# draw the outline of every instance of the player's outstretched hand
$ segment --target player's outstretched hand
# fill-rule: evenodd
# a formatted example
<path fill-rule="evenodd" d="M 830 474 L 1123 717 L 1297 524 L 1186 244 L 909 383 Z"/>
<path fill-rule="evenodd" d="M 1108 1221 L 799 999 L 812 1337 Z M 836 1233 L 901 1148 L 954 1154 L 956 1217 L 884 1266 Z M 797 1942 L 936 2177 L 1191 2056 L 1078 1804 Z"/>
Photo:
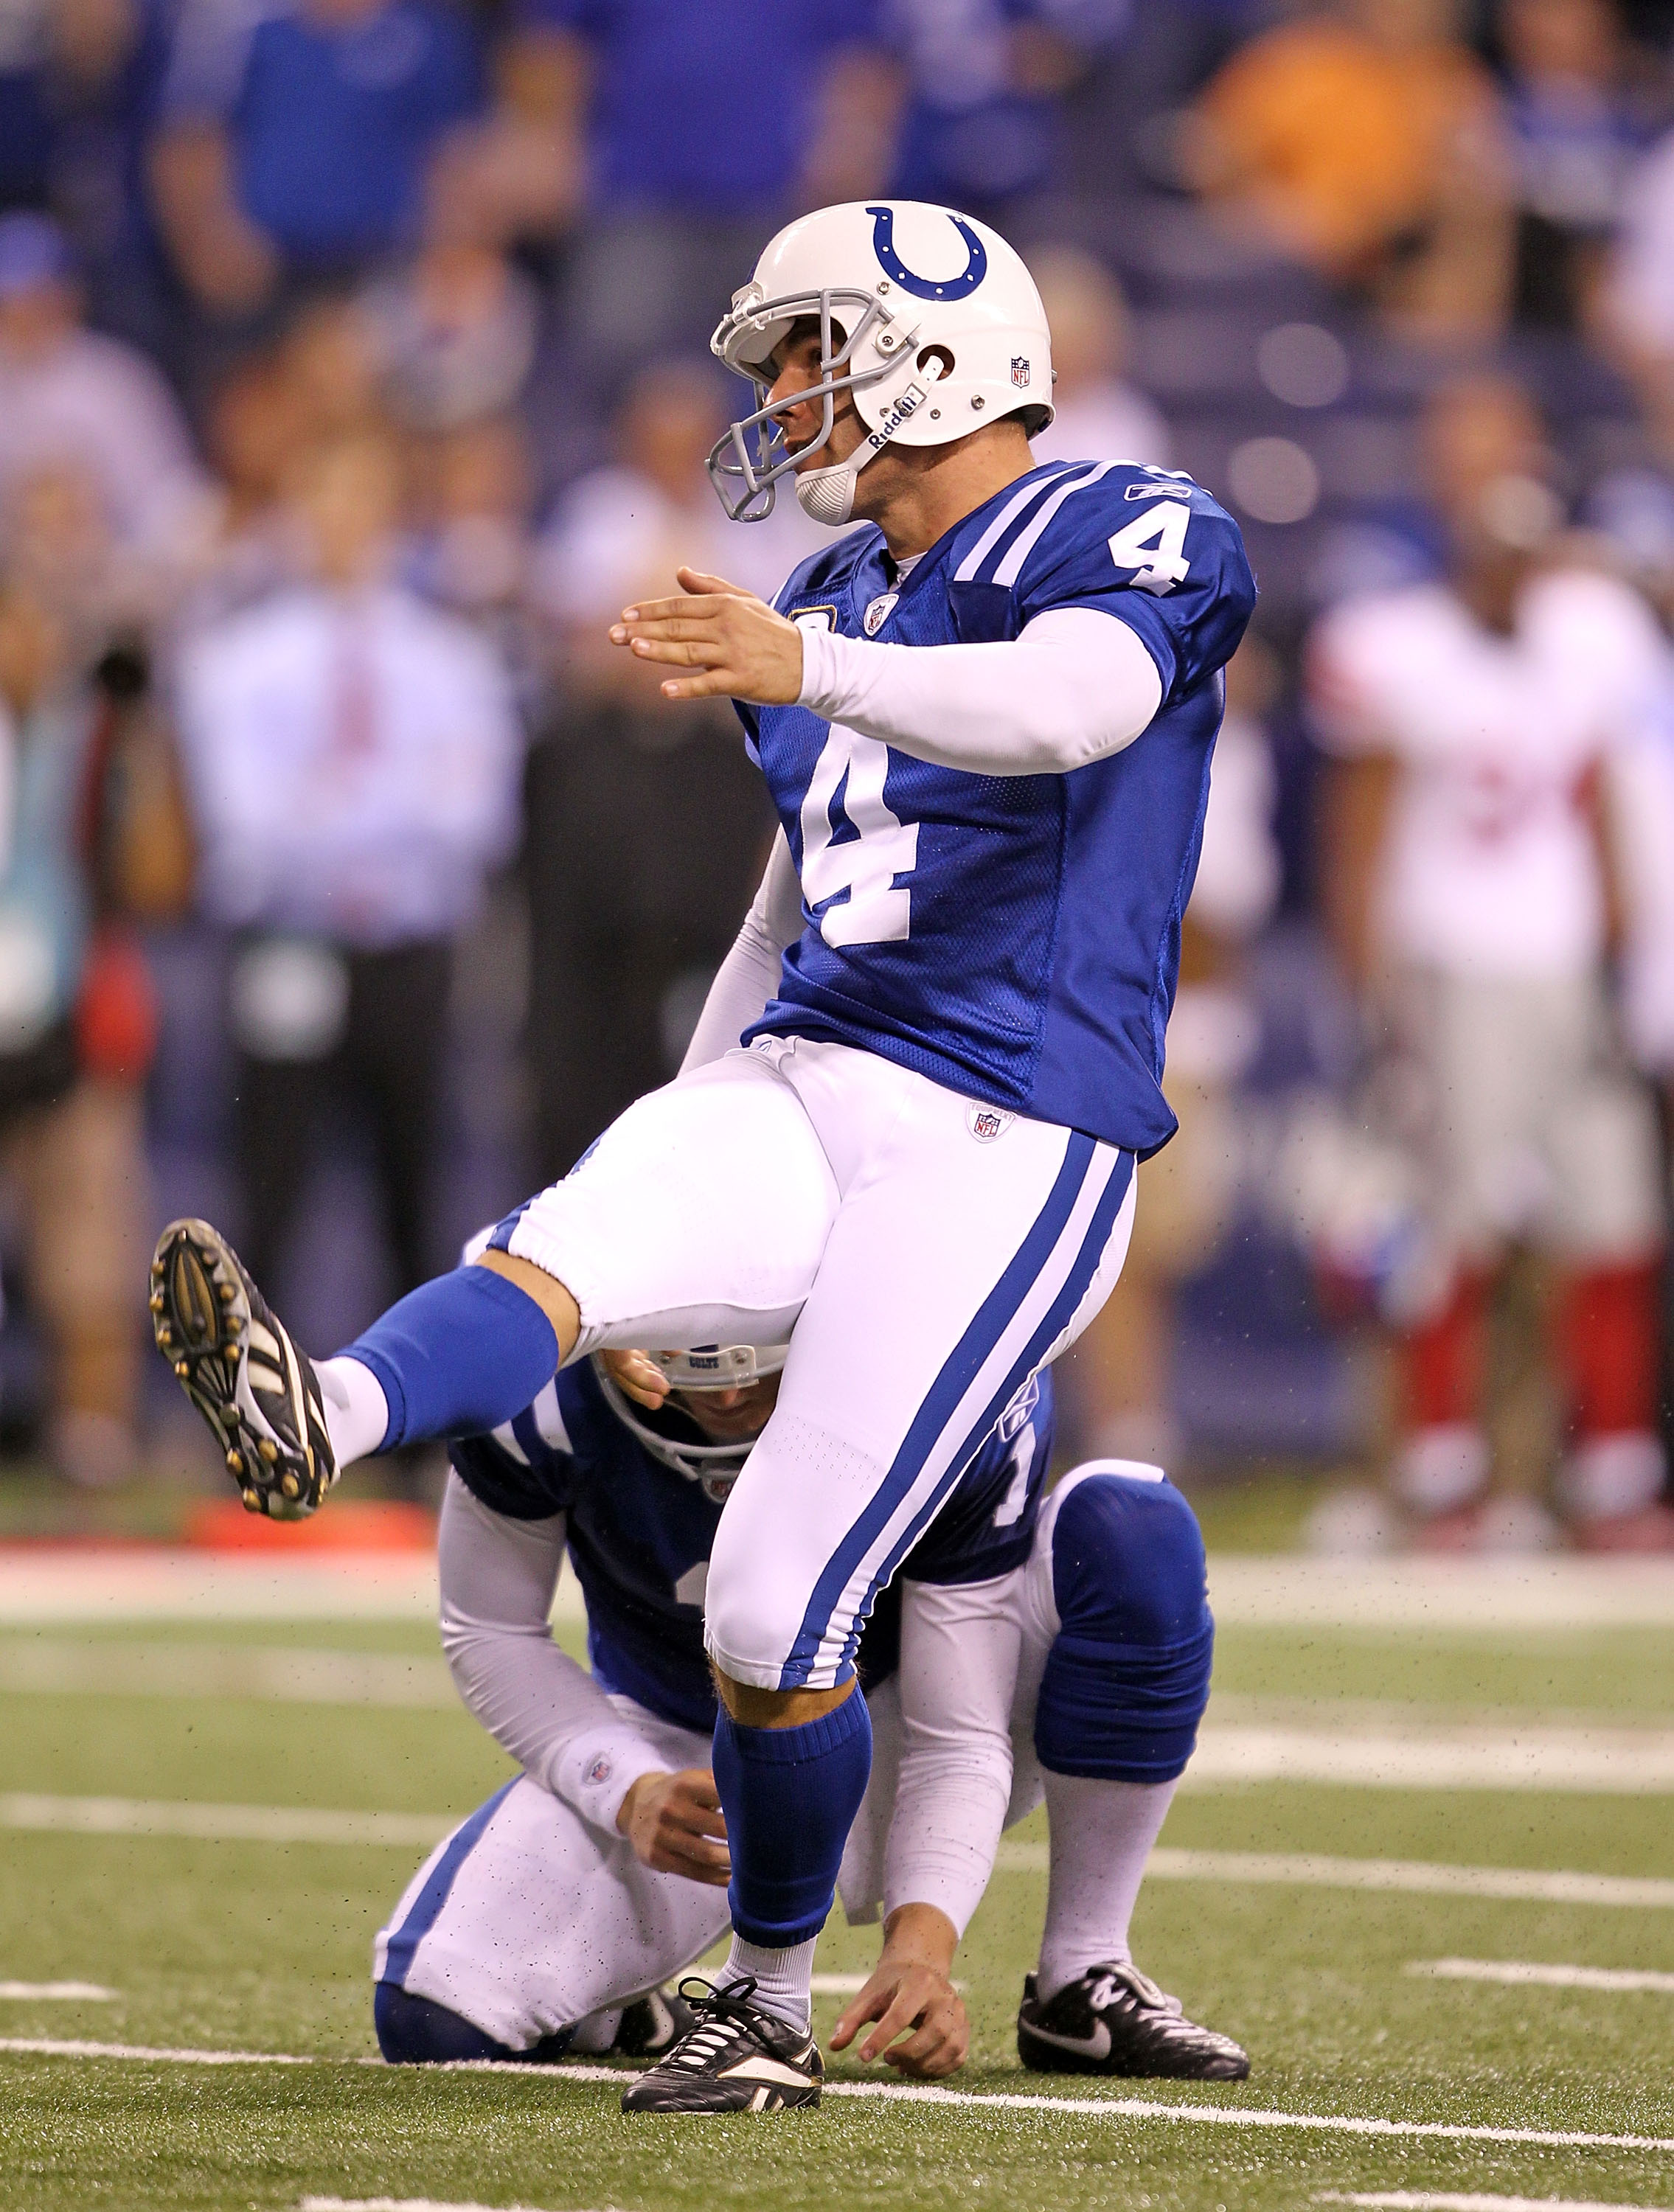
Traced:
<path fill-rule="evenodd" d="M 726 1887 L 730 1876 L 730 1858 L 726 1842 L 726 1826 L 711 1772 L 693 1768 L 675 1772 L 654 1771 L 639 1777 L 626 1792 L 617 1817 L 618 1830 L 629 1838 L 637 1858 L 651 1870 L 673 1873 L 711 1886 Z"/>
<path fill-rule="evenodd" d="M 904 2074 L 921 2079 L 938 2079 L 957 2071 L 969 2053 L 970 2029 L 965 2006 L 947 1972 L 955 1939 L 952 1925 L 933 1907 L 908 1905 L 891 1917 L 889 1936 L 879 1965 L 861 1992 L 845 2008 L 830 2039 L 832 2050 L 844 2050 L 867 2022 L 876 2023 L 861 2043 L 857 2055 L 867 2063 L 879 2057 Z"/>
<path fill-rule="evenodd" d="M 660 688 L 669 700 L 727 696 L 757 703 L 794 703 L 802 684 L 802 642 L 800 631 L 758 598 L 725 580 L 682 567 L 676 573 L 683 596 L 642 602 L 628 607 L 609 633 L 612 642 L 644 660 L 700 672 L 666 679 Z"/>

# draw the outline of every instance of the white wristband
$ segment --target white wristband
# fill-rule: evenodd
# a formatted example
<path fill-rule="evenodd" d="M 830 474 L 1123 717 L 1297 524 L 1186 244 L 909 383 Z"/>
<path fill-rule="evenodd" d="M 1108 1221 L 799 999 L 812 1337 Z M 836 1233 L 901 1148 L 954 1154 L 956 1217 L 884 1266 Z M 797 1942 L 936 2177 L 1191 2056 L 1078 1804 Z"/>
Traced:
<path fill-rule="evenodd" d="M 575 1808 L 590 1824 L 612 1836 L 618 1834 L 617 1820 L 623 1802 L 634 1782 L 648 1772 L 668 1771 L 667 1761 L 624 1720 L 619 1727 L 608 1724 L 589 1729 L 566 1742 L 552 1764 L 547 1784 L 552 1794 Z"/>

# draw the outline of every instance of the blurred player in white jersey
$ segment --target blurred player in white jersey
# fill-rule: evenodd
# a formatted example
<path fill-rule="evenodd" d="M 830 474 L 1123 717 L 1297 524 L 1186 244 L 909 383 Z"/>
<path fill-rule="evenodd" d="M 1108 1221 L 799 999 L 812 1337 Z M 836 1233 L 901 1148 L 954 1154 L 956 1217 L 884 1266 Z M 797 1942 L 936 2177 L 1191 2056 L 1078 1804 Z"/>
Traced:
<path fill-rule="evenodd" d="M 1328 908 L 1345 965 L 1385 1018 L 1421 1081 L 1413 1121 L 1423 1165 L 1431 1250 L 1403 1339 L 1406 1409 L 1394 1480 L 1422 1545 L 1467 1546 L 1488 1540 L 1489 1449 L 1482 1419 L 1487 1316 L 1496 1276 L 1514 1246 L 1533 1247 L 1555 1269 L 1555 1350 L 1567 1397 L 1567 1432 L 1556 1502 L 1583 1548 L 1665 1547 L 1671 1519 L 1658 1504 L 1666 1473 L 1656 1424 L 1658 1273 L 1664 1231 L 1650 1103 L 1617 1052 L 1602 976 L 1610 892 L 1604 831 L 1604 765 L 1637 715 L 1662 658 L 1655 623 L 1628 586 L 1563 556 L 1540 422 L 1517 386 L 1481 380 L 1442 389 L 1424 424 L 1430 491 L 1451 538 L 1449 577 L 1349 601 L 1324 618 L 1311 643 L 1310 677 L 1318 727 L 1336 758 L 1327 837 Z"/>

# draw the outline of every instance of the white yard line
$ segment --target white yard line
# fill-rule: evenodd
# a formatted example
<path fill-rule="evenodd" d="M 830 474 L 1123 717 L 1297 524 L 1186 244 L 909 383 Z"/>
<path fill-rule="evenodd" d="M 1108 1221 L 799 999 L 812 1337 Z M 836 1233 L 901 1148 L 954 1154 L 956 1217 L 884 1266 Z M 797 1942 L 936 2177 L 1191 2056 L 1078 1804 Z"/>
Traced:
<path fill-rule="evenodd" d="M 299 2212 L 532 2212 L 532 2208 L 518 2206 L 494 2208 L 470 2203 L 384 2197 L 361 2198 L 346 2198 L 332 2196 L 306 2196 L 300 2201 Z"/>
<path fill-rule="evenodd" d="M 1636 1908 L 1674 1908 L 1674 1880 L 1657 1878 L 1294 1854 L 1234 1852 L 1162 1846 L 1154 1851 L 1147 1867 L 1147 1880 L 1179 1880 L 1454 1895 L 1511 1901 Z M 1001 1843 L 996 1864 L 1000 1872 L 1045 1871 L 1048 1862 L 1045 1844 Z"/>
<path fill-rule="evenodd" d="M 1637 1908 L 1674 1908 L 1674 1880 L 1305 1855 L 1247 1853 L 1159 1847 L 1147 1864 L 1147 1879 L 1330 1887 L 1471 1897 L 1511 1901 Z M 182 1837 L 212 1841 L 384 1846 L 429 1850 L 451 1829 L 463 1815 L 8 1793 L 0 1795 L 0 1829 L 113 1836 Z M 1038 1843 L 1001 1843 L 996 1863 L 1000 1872 L 1043 1872 L 1047 1868 L 1047 1846 Z"/>
<path fill-rule="evenodd" d="M 1447 1958 L 1431 1961 L 1414 1961 L 1404 1969 L 1408 1975 L 1441 1979 L 1487 1983 L 1517 1986 L 1534 1985 L 1617 1992 L 1643 1991 L 1674 1995 L 1674 1972 L 1633 1969 L 1614 1969 L 1572 1965 Z"/>
<path fill-rule="evenodd" d="M 44 2001 L 115 2002 L 117 1991 L 90 1983 L 70 1980 L 32 1983 L 17 1980 L 0 1980 L 0 2000 L 26 2002 Z"/>
<path fill-rule="evenodd" d="M 464 1816 L 417 1814 L 9 1793 L 0 1795 L 0 1828 L 105 1835 L 187 1837 L 212 1841 L 396 1846 L 429 1850 Z"/>
<path fill-rule="evenodd" d="M 1001 2110 L 1266 2130 L 1280 2129 L 1372 2136 L 1481 2142 L 1558 2148 L 1592 2148 L 1674 2153 L 1674 2137 L 1407 2121 L 1350 2115 L 1296 2113 L 1258 2108 L 1202 2106 L 1123 2097 L 1057 2097 L 1044 2094 L 955 2091 L 932 2085 L 837 2081 L 825 2084 L 825 2096 L 911 2103 L 965 2111 Z M 152 2063 L 257 2066 L 347 2063 L 382 2067 L 379 2060 L 333 2061 L 287 2054 L 210 2051 L 31 2039 L 0 2039 L 0 2052 Z M 482 2062 L 438 2070 L 545 2075 L 558 2087 L 569 2081 L 625 2082 L 624 2072 L 602 2068 L 507 2065 Z"/>
<path fill-rule="evenodd" d="M 1351 1700 L 1332 1700 L 1316 1719 L 1300 1715 L 1294 1725 L 1209 1718 L 1183 1786 L 1198 1791 L 1273 1783 L 1381 1788 L 1647 1795 L 1674 1794 L 1674 1731 L 1586 1722 L 1455 1724 L 1424 1708 L 1402 1718 L 1399 1709 L 1370 1700 L 1362 1717 Z M 350 1706 L 455 1710 L 459 1700 L 444 1661 L 439 1656 L 369 1654 L 317 1649 L 0 1638 L 0 1692 L 232 1698 Z"/>
<path fill-rule="evenodd" d="M 1374 2192 L 1317 2191 L 1313 2200 L 1316 2203 L 1338 2203 L 1368 2208 L 1390 2208 L 1391 2212 L 1661 2212 L 1659 2208 L 1553 2197 L 1534 2198 L 1502 2195 L 1392 2191 Z"/>

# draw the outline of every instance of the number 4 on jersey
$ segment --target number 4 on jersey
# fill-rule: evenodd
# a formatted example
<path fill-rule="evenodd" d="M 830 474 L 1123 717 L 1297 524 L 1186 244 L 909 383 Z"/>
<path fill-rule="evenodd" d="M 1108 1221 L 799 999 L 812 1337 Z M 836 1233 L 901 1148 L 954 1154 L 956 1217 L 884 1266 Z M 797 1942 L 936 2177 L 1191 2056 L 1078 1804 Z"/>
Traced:
<path fill-rule="evenodd" d="M 1183 554 L 1190 509 L 1182 502 L 1166 500 L 1141 512 L 1108 540 L 1112 560 L 1118 568 L 1136 569 L 1133 584 L 1158 596 L 1166 595 L 1188 576 L 1190 564 Z"/>
<path fill-rule="evenodd" d="M 839 724 L 831 725 L 800 810 L 803 851 L 800 880 L 810 909 L 848 894 L 818 917 L 825 941 L 834 948 L 908 939 L 910 934 L 910 890 L 895 878 L 911 873 L 916 865 L 918 823 L 901 822 L 884 798 L 889 750 L 884 744 Z M 834 836 L 831 812 L 835 802 L 854 834 L 845 837 Z"/>

